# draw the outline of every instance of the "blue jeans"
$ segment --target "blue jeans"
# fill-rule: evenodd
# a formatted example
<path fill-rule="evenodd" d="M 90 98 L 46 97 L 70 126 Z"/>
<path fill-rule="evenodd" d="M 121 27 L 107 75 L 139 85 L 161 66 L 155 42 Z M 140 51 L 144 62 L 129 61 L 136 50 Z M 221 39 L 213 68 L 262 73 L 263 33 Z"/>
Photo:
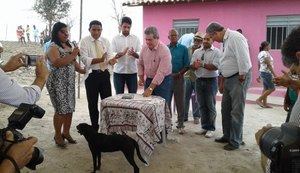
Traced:
<path fill-rule="evenodd" d="M 263 82 L 263 84 L 264 90 L 268 90 L 275 89 L 275 86 L 273 82 L 272 81 L 272 74 L 267 72 L 260 72 L 260 76 Z"/>
<path fill-rule="evenodd" d="M 114 86 L 115 88 L 116 94 L 119 94 L 124 93 L 124 89 L 125 85 L 125 83 L 128 89 L 128 93 L 137 93 L 138 84 L 137 83 L 137 73 L 130 74 L 126 74 L 114 73 L 114 79 L 113 77 L 114 82 Z"/>
<path fill-rule="evenodd" d="M 190 104 L 190 100 L 193 93 L 194 91 L 194 99 L 192 96 L 192 107 L 193 117 L 196 118 L 200 118 L 200 114 L 199 105 L 197 99 L 195 99 L 196 95 L 196 90 L 195 85 L 196 85 L 195 81 L 187 80 L 185 80 L 185 94 L 184 115 L 184 119 L 188 119 L 188 116 Z"/>
<path fill-rule="evenodd" d="M 239 80 L 239 75 L 236 75 L 232 77 L 224 79 L 224 84 L 222 101 L 221 106 L 222 120 L 223 134 L 224 139 L 228 139 L 230 144 L 238 148 L 243 140 L 243 128 L 244 112 L 246 97 L 247 92 L 249 84 L 251 81 L 251 70 L 249 70 L 249 71 L 246 75 L 245 81 L 241 83 Z"/>
<path fill-rule="evenodd" d="M 216 96 L 218 89 L 217 80 L 216 76 L 215 78 L 197 78 L 196 83 L 196 90 L 198 102 L 200 107 L 201 117 L 201 123 L 202 129 L 203 129 L 211 131 L 215 131 L 215 122 L 217 113 L 216 112 Z"/>
<path fill-rule="evenodd" d="M 157 85 L 155 89 L 153 90 L 152 95 L 160 96 L 165 99 L 166 102 L 169 107 L 171 113 L 171 92 L 172 94 L 171 90 L 173 81 L 172 79 L 172 75 L 171 74 L 167 76 L 166 76 L 160 85 Z M 148 88 L 151 83 L 153 79 L 151 78 L 147 78 L 144 85 L 144 89 Z"/>

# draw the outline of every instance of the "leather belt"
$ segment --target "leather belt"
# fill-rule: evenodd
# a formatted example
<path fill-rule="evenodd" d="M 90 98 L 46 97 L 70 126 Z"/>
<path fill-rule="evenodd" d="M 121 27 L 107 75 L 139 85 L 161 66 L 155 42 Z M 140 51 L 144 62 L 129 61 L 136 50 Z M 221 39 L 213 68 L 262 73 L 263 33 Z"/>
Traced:
<path fill-rule="evenodd" d="M 239 75 L 239 72 L 236 73 L 228 77 L 224 77 L 227 79 L 231 78 L 235 76 Z"/>
<path fill-rule="evenodd" d="M 92 73 L 103 73 L 107 71 L 107 69 L 106 69 L 103 71 L 99 69 L 95 70 L 92 70 Z"/>

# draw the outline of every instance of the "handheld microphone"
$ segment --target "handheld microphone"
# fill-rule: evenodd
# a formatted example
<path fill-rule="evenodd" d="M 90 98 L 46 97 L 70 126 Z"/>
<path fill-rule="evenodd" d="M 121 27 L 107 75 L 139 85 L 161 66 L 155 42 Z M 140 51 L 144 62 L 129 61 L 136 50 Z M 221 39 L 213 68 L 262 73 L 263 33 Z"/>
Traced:
<path fill-rule="evenodd" d="M 73 46 L 77 48 L 78 46 L 76 41 L 72 41 Z M 78 52 L 78 56 L 81 56 L 80 53 L 81 52 Z"/>

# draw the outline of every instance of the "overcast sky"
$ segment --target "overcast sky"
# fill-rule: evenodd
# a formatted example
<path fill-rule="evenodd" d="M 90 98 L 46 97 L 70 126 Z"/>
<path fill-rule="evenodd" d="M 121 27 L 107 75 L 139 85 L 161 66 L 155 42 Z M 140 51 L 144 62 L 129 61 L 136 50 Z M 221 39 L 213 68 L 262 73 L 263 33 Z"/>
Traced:
<path fill-rule="evenodd" d="M 16 30 L 18 25 L 22 25 L 25 30 L 27 25 L 30 25 L 32 31 L 32 25 L 36 25 L 39 31 L 45 29 L 46 25 L 41 19 L 36 12 L 32 10 L 35 0 L 9 0 L 1 5 L 0 14 L 0 40 L 4 40 L 17 41 Z M 89 34 L 88 29 L 89 22 L 92 20 L 98 20 L 102 22 L 103 28 L 102 36 L 106 37 L 111 41 L 112 37 L 116 35 L 118 31 L 116 21 L 111 18 L 114 14 L 111 0 L 83 0 L 83 10 L 82 37 L 83 37 Z M 131 32 L 133 33 L 142 39 L 143 34 L 142 13 L 142 7 L 129 7 L 125 6 L 123 8 L 126 15 L 132 18 L 133 22 L 132 28 Z M 68 20 L 72 20 L 74 25 L 71 30 L 71 40 L 79 40 L 80 7 L 80 0 L 69 0 L 72 4 L 71 11 L 70 9 Z M 118 7 L 120 10 L 121 4 L 124 0 L 115 0 L 118 4 Z M 66 19 L 63 19 L 62 22 L 67 23 Z M 33 36 L 31 39 L 33 40 Z"/>

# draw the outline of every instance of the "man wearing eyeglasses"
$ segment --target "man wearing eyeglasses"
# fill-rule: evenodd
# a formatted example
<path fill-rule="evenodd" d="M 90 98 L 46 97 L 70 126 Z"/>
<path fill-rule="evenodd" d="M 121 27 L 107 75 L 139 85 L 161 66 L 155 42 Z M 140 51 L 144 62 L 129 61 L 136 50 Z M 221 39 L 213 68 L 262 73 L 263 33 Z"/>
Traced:
<path fill-rule="evenodd" d="M 225 29 L 220 23 L 213 22 L 208 25 L 206 29 L 206 33 L 215 41 L 223 43 L 222 48 L 223 53 L 220 61 L 220 65 L 219 69 L 221 73 L 222 77 L 220 78 L 222 82 L 219 89 L 223 92 L 221 107 L 222 119 L 223 137 L 215 139 L 215 142 L 224 143 L 228 143 L 224 147 L 224 149 L 229 151 L 238 149 L 242 145 L 244 144 L 242 140 L 243 138 L 243 130 L 244 112 L 247 89 L 251 80 L 251 69 L 252 67 L 247 40 L 241 33 L 229 29 Z"/>
<path fill-rule="evenodd" d="M 205 135 L 205 137 L 209 138 L 213 137 L 215 129 L 216 111 L 216 96 L 218 89 L 217 81 L 219 63 L 221 56 L 220 50 L 212 45 L 213 41 L 208 34 L 205 34 L 203 42 L 203 47 L 195 51 L 192 57 L 191 65 L 195 72 L 197 78 L 196 83 L 196 87 L 197 99 L 199 104 L 201 115 L 201 127 L 200 131 L 196 132 L 196 134 L 201 135 Z"/>

